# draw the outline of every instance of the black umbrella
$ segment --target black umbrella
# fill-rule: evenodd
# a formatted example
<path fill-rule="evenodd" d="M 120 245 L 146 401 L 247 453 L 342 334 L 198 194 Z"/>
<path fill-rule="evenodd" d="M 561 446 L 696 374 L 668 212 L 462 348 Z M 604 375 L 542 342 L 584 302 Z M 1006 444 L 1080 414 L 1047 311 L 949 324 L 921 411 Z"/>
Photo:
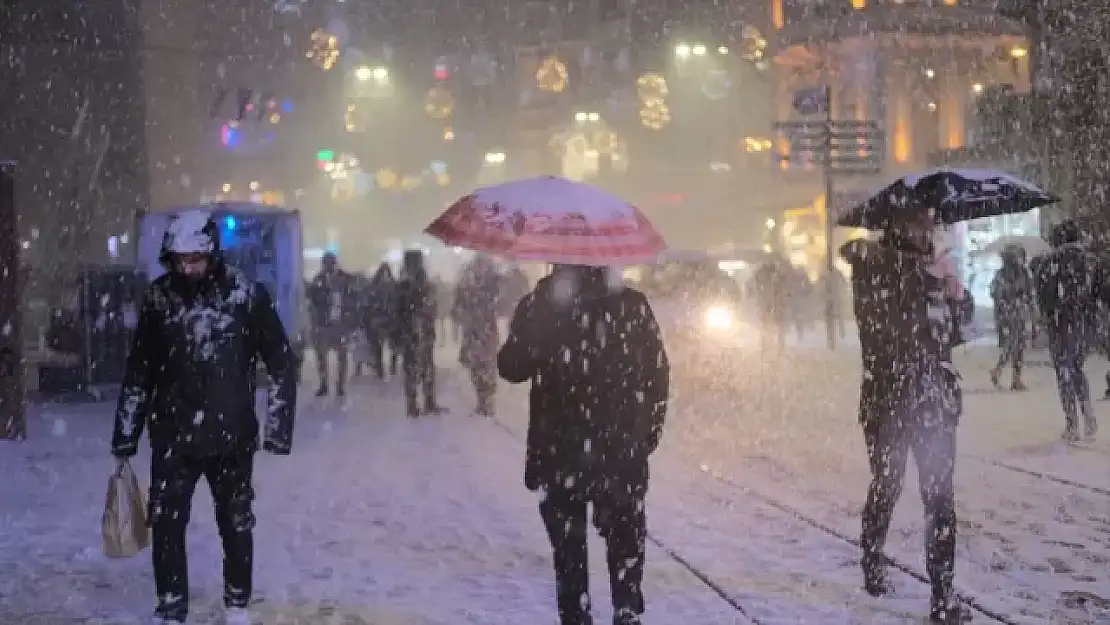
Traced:
<path fill-rule="evenodd" d="M 875 230 L 885 229 L 898 214 L 910 211 L 926 209 L 933 211 L 937 223 L 950 224 L 985 217 L 1024 212 L 1059 201 L 1058 197 L 1044 191 L 1032 184 L 1005 173 L 994 170 L 943 169 L 917 174 L 908 175 L 894 182 L 865 201 L 843 212 L 838 216 L 837 225 Z"/>

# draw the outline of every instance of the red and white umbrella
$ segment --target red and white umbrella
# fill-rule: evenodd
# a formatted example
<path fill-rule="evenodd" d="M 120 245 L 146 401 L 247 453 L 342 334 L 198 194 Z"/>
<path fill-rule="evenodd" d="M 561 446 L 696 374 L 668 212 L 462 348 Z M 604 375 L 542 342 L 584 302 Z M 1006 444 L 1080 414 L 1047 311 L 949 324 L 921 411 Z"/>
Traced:
<path fill-rule="evenodd" d="M 640 211 L 623 199 L 592 186 L 550 176 L 520 180 L 480 189 L 460 199 L 424 231 L 447 244 L 496 255 L 513 260 L 586 265 L 608 265 L 650 262 L 666 248 L 663 238 Z"/>

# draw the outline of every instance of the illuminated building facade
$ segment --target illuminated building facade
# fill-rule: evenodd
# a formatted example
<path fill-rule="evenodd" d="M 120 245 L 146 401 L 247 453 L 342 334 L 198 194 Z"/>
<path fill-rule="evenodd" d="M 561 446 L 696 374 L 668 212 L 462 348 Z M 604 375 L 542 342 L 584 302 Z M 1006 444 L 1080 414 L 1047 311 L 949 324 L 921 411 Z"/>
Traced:
<path fill-rule="evenodd" d="M 853 0 L 808 3 L 771 0 L 779 29 L 776 35 L 776 99 L 779 120 L 786 121 L 798 117 L 791 107 L 793 95 L 800 88 L 831 83 L 834 119 L 877 121 L 886 132 L 889 172 L 924 164 L 932 151 L 965 147 L 969 142 L 969 126 L 978 96 L 988 89 L 1005 85 L 1017 93 L 1030 91 L 1029 46 L 1020 23 L 995 15 L 992 3 L 939 0 L 932 2 Z"/>
<path fill-rule="evenodd" d="M 780 122 L 824 121 L 824 111 L 808 119 L 793 109 L 794 95 L 803 88 L 831 85 L 831 116 L 837 120 L 874 121 L 885 134 L 885 163 L 880 174 L 837 177 L 833 206 L 838 207 L 860 198 L 860 194 L 880 187 L 899 175 L 938 164 L 936 154 L 960 152 L 977 142 L 982 129 L 977 116 L 982 99 L 1001 92 L 1017 96 L 1030 93 L 1030 47 L 1021 24 L 995 14 L 993 2 L 957 0 L 770 0 L 772 21 L 775 27 L 775 115 Z M 816 218 L 802 221 L 787 238 L 803 240 L 819 254 L 806 254 L 805 267 L 824 267 L 824 196 L 819 197 L 802 210 Z M 794 168 L 786 157 L 783 176 L 820 194 L 820 168 Z M 785 158 L 789 153 L 789 142 L 780 136 L 775 147 Z M 971 229 L 1004 230 L 1005 224 L 972 225 Z M 974 165 L 1013 168 L 977 160 Z M 841 229 L 836 229 L 837 237 L 850 236 Z"/>

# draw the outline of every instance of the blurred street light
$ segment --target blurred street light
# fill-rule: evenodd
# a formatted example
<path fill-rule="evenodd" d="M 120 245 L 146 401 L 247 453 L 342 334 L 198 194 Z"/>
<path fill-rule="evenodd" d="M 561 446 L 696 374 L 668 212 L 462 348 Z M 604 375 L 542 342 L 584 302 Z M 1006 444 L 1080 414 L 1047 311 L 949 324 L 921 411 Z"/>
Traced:
<path fill-rule="evenodd" d="M 580 111 L 575 114 L 575 121 L 578 123 L 596 123 L 600 122 L 600 114 L 597 112 L 592 112 Z"/>
<path fill-rule="evenodd" d="M 699 57 L 707 55 L 707 47 L 703 44 L 695 44 L 692 48 L 692 52 L 694 56 L 698 56 Z"/>
<path fill-rule="evenodd" d="M 1028 50 L 1025 48 L 1020 46 L 1016 46 L 1010 49 L 1010 56 L 1015 59 L 1025 58 L 1028 54 Z"/>
<path fill-rule="evenodd" d="M 503 164 L 506 160 L 506 154 L 503 152 L 487 152 L 485 155 L 484 160 L 487 165 L 494 165 Z"/>
<path fill-rule="evenodd" d="M 729 54 L 729 48 L 726 46 L 721 45 L 717 49 L 718 54 L 724 56 Z"/>
<path fill-rule="evenodd" d="M 975 83 L 971 85 L 971 90 L 976 94 L 981 94 L 984 89 L 984 85 L 981 83 Z"/>
<path fill-rule="evenodd" d="M 372 80 L 377 83 L 382 84 L 388 82 L 389 76 L 389 69 L 379 66 L 377 67 L 359 66 L 354 73 L 356 79 L 360 82 L 367 82 Z"/>
<path fill-rule="evenodd" d="M 765 227 L 769 230 L 773 230 L 776 226 L 776 220 L 773 218 L 768 218 L 765 223 Z"/>
<path fill-rule="evenodd" d="M 674 52 L 676 57 L 682 59 L 688 58 L 692 54 L 691 46 L 687 44 L 678 44 L 675 48 Z"/>

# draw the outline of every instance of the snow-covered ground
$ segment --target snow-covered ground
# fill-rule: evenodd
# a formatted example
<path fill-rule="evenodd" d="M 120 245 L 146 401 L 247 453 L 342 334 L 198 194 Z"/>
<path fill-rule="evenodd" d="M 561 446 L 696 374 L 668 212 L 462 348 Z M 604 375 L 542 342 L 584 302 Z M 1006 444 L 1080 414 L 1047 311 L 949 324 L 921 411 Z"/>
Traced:
<path fill-rule="evenodd" d="M 1110 623 L 1110 446 L 1103 440 L 1085 448 L 1067 447 L 1058 441 L 1063 425 L 1051 370 L 1039 366 L 1026 369 L 1026 380 L 1032 390 L 1020 394 L 992 389 L 987 375 L 995 350 L 976 346 L 958 354 L 966 389 L 966 409 L 959 433 L 961 453 L 957 471 L 957 494 L 960 513 L 959 586 L 990 609 L 1024 623 Z M 671 455 L 785 504 L 848 537 L 858 536 L 860 507 L 868 479 L 862 437 L 856 424 L 860 360 L 855 349 L 844 349 L 834 355 L 818 350 L 797 350 L 777 364 L 749 361 L 730 370 L 681 374 L 669 436 Z M 892 555 L 921 572 L 922 522 L 912 462 L 890 542 Z M 1094 391 L 1101 395 L 1106 362 L 1095 360 L 1089 370 Z M 1108 417 L 1105 404 L 1096 401 L 1096 411 Z"/>
<path fill-rule="evenodd" d="M 292 457 L 258 456 L 256 589 L 259 623 L 474 624 L 555 623 L 549 552 L 532 495 L 522 486 L 524 388 L 505 388 L 500 399 L 500 425 L 467 415 L 472 402 L 458 371 L 446 374 L 444 400 L 452 414 L 413 421 L 404 418 L 397 383 L 356 385 L 344 411 L 328 399 L 303 402 Z M 796 350 L 779 365 L 745 361 L 726 371 L 676 370 L 676 399 L 663 446 L 654 461 L 649 520 L 648 624 L 920 623 L 926 608 L 927 586 L 898 572 L 899 596 L 877 601 L 859 591 L 858 549 L 783 510 L 785 506 L 850 538 L 858 534 L 859 508 L 868 475 L 856 419 L 859 356 L 850 347 L 831 355 L 820 349 Z M 985 371 L 991 351 L 976 349 L 961 356 L 968 392 L 957 486 L 961 517 L 958 585 L 988 608 L 1018 623 L 1110 623 L 1110 496 L 998 467 L 991 460 L 1110 491 L 1110 445 L 1101 442 L 1081 451 L 1057 444 L 1061 421 L 1048 371 L 1029 369 L 1030 392 L 1015 394 L 988 391 Z M 150 613 L 153 591 L 148 555 L 116 562 L 100 556 L 99 520 L 111 461 L 107 454 L 109 407 L 56 406 L 34 411 L 31 440 L 24 444 L 0 443 L 0 468 L 8 478 L 0 483 L 0 624 L 132 623 Z M 194 622 L 214 622 L 220 595 L 219 550 L 209 498 L 200 487 L 190 540 Z M 892 556 L 921 571 L 921 517 L 912 468 L 890 541 Z M 607 593 L 602 549 L 592 548 L 595 612 L 607 623 Z M 748 614 L 742 614 L 670 556 L 670 549 Z"/>

